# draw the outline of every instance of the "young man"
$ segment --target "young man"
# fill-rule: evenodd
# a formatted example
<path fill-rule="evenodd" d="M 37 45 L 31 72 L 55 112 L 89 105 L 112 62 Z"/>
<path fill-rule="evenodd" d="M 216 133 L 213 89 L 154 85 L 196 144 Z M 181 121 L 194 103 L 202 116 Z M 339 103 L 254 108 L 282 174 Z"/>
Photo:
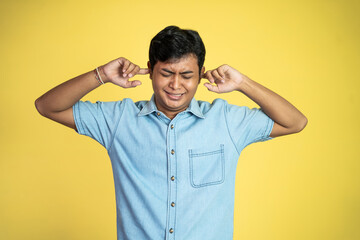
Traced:
<path fill-rule="evenodd" d="M 42 115 L 74 129 L 80 134 L 92 137 L 106 148 L 112 162 L 116 194 L 118 239 L 138 239 L 217 240 L 231 240 L 233 233 L 234 187 L 237 161 L 243 148 L 252 143 L 302 131 L 307 122 L 306 117 L 287 101 L 275 93 L 255 82 L 228 65 L 222 65 L 216 69 L 205 72 L 203 65 L 205 57 L 205 47 L 197 32 L 169 26 L 157 34 L 152 40 L 150 46 L 148 69 L 143 69 L 123 57 L 115 60 L 96 69 L 68 81 L 54 88 L 36 100 L 36 107 Z M 150 101 L 133 102 L 130 98 L 114 102 L 100 102 L 94 103 L 78 101 L 85 95 L 99 86 L 102 82 L 114 84 L 124 88 L 137 87 L 141 82 L 128 80 L 137 74 L 149 74 L 152 81 L 154 94 Z M 236 91 L 243 93 L 259 105 L 262 109 L 253 109 L 232 105 L 221 99 L 217 99 L 212 103 L 197 101 L 193 98 L 202 77 L 208 80 L 204 85 L 211 91 L 221 93 Z"/>

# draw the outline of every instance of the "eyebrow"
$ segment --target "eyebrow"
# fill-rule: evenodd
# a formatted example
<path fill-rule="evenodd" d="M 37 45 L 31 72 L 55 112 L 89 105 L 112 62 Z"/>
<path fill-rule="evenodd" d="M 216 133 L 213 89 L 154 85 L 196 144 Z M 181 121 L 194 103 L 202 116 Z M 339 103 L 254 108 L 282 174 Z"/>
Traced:
<path fill-rule="evenodd" d="M 175 73 L 167 69 L 163 68 L 160 70 L 162 70 L 169 73 L 174 74 L 175 74 Z M 185 72 L 180 72 L 180 74 L 186 74 L 193 73 L 193 71 L 183 71 Z"/>

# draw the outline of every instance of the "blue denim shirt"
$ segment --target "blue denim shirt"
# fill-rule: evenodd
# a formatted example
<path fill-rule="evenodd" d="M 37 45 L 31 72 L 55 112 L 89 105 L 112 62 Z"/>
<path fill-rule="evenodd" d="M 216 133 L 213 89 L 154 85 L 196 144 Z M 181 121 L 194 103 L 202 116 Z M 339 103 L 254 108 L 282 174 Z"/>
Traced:
<path fill-rule="evenodd" d="M 259 109 L 253 109 L 231 105 L 219 98 L 212 103 L 193 100 L 186 111 L 180 113 L 172 120 L 157 110 L 153 96 L 150 101 L 133 102 L 130 98 L 115 102 L 79 102 L 74 105 L 73 110 L 76 126 L 79 134 L 86 135 L 96 140 L 106 148 L 111 160 L 115 186 L 117 213 L 117 239 L 145 240 L 149 239 L 160 240 L 165 239 L 188 240 L 233 240 L 233 222 L 235 177 L 237 161 L 243 148 L 253 142 L 268 140 L 273 126 L 273 121 Z"/>

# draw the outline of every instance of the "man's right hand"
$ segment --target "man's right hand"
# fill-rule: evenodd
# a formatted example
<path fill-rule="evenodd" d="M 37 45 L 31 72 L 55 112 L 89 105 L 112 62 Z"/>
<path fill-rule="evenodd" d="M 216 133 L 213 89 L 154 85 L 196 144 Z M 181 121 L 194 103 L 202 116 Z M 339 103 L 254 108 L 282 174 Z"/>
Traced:
<path fill-rule="evenodd" d="M 137 65 L 131 62 L 125 58 L 121 57 L 114 60 L 104 65 L 99 68 L 102 74 L 104 83 L 109 82 L 122 87 L 125 88 L 137 87 L 135 86 L 141 85 L 141 82 L 138 80 L 129 81 L 130 78 L 138 74 L 145 75 L 150 73 L 149 68 L 141 68 Z"/>

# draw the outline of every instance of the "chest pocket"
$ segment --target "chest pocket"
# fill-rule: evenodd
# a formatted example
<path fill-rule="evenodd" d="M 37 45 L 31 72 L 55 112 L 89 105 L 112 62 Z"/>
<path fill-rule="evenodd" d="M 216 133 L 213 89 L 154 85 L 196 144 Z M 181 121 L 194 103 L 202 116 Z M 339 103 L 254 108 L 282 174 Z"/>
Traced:
<path fill-rule="evenodd" d="M 193 187 L 197 188 L 212 185 L 224 183 L 225 173 L 224 146 L 225 145 L 221 144 L 218 149 L 213 151 L 207 152 L 198 152 L 191 149 L 189 151 L 190 176 L 190 182 Z"/>

